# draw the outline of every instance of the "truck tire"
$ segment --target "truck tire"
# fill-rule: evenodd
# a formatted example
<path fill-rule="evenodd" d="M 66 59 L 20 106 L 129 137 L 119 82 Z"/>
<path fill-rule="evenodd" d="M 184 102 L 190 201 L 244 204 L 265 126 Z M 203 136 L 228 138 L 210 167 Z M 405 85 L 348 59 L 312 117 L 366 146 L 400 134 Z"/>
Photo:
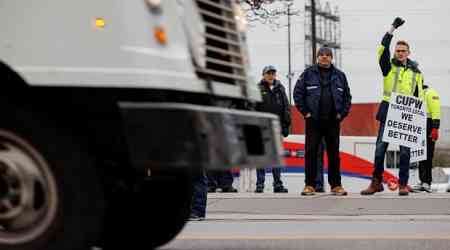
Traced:
<path fill-rule="evenodd" d="M 183 228 L 190 214 L 193 188 L 191 175 L 181 172 L 159 173 L 153 173 L 150 178 L 139 185 L 134 191 L 126 192 L 115 196 L 108 209 L 106 227 L 106 233 L 104 237 L 104 250 L 133 249 L 152 249 L 165 244 L 174 238 Z"/>
<path fill-rule="evenodd" d="M 0 249 L 5 250 L 88 250 L 101 232 L 102 215 L 104 211 L 103 192 L 96 175 L 92 160 L 83 148 L 71 134 L 73 130 L 51 121 L 41 112 L 27 106 L 15 105 L 3 98 L 0 102 L 0 112 L 1 116 L 0 125 Z"/>

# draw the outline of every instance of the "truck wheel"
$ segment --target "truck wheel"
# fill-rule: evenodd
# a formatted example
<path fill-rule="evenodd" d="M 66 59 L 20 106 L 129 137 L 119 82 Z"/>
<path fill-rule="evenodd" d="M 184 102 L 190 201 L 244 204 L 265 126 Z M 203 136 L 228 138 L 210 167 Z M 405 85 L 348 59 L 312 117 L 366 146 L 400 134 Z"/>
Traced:
<path fill-rule="evenodd" d="M 0 121 L 0 250 L 82 250 L 89 249 L 96 236 L 100 232 L 101 216 L 103 209 L 103 193 L 96 178 L 91 160 L 76 143 L 70 134 L 54 125 L 44 116 L 29 108 L 19 107 L 8 102 L 0 101 L 0 113 L 3 117 Z"/>
<path fill-rule="evenodd" d="M 189 174 L 181 173 L 153 173 L 150 179 L 145 181 L 134 191 L 116 195 L 108 210 L 107 219 L 105 241 L 105 249 L 109 250 L 116 249 L 144 249 L 142 248 L 151 249 L 163 245 L 173 239 L 183 228 L 190 214 L 193 187 L 192 184 L 192 179 Z"/>

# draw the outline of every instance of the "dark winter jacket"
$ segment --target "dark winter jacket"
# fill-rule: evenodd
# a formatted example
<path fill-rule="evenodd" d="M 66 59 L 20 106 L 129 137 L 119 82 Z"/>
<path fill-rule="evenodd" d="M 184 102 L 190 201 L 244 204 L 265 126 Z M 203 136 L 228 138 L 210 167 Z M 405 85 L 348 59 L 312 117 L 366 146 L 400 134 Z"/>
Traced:
<path fill-rule="evenodd" d="M 267 112 L 275 114 L 279 116 L 280 121 L 282 128 L 282 134 L 286 137 L 289 133 L 289 129 L 291 122 L 290 107 L 284 86 L 283 86 L 279 80 L 275 80 L 273 84 L 273 88 L 271 90 L 268 84 L 265 80 L 261 80 L 258 86 L 261 92 L 262 98 L 262 102 L 256 105 L 256 110 L 258 111 Z"/>
<path fill-rule="evenodd" d="M 321 99 L 323 94 L 320 73 L 318 65 L 314 65 L 304 70 L 304 71 L 300 76 L 296 84 L 294 91 L 294 98 L 295 104 L 299 111 L 305 116 L 309 113 L 311 114 L 313 119 L 319 120 L 320 118 Z M 332 64 L 330 71 L 328 86 L 330 95 L 326 97 L 331 98 L 335 108 L 331 110 L 340 115 L 341 120 L 347 116 L 350 110 L 351 104 L 351 95 L 346 76 L 343 72 L 336 68 Z"/>

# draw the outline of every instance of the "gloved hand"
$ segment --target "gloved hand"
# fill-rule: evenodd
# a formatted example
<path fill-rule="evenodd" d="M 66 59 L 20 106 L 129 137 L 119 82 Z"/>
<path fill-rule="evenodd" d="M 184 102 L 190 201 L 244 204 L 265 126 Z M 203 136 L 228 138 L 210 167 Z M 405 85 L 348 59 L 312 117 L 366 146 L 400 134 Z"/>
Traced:
<path fill-rule="evenodd" d="M 285 137 L 289 136 L 289 127 L 283 127 L 282 130 L 282 135 Z"/>
<path fill-rule="evenodd" d="M 396 29 L 405 23 L 405 20 L 401 19 L 403 18 L 397 17 L 396 17 L 393 22 L 392 25 L 395 29 Z"/>
<path fill-rule="evenodd" d="M 432 141 L 437 141 L 439 137 L 439 130 L 437 128 L 433 128 L 432 127 L 431 134 Z"/>

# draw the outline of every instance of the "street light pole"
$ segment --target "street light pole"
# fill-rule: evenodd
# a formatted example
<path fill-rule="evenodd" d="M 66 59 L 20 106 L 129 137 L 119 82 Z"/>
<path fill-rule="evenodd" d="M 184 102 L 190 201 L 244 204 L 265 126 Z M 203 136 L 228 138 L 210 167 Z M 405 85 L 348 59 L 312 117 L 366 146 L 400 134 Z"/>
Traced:
<path fill-rule="evenodd" d="M 292 102 L 292 92 L 291 94 L 292 88 L 292 78 L 291 59 L 291 24 L 290 19 L 291 13 L 290 15 L 290 10 L 292 3 L 289 3 L 287 7 L 288 25 L 288 82 L 289 92 L 288 90 L 289 96 L 289 103 L 291 106 Z"/>
<path fill-rule="evenodd" d="M 316 9 L 315 0 L 311 0 L 311 35 L 312 53 L 312 60 L 311 65 L 314 65 L 316 62 L 316 42 L 317 44 L 316 35 Z"/>

